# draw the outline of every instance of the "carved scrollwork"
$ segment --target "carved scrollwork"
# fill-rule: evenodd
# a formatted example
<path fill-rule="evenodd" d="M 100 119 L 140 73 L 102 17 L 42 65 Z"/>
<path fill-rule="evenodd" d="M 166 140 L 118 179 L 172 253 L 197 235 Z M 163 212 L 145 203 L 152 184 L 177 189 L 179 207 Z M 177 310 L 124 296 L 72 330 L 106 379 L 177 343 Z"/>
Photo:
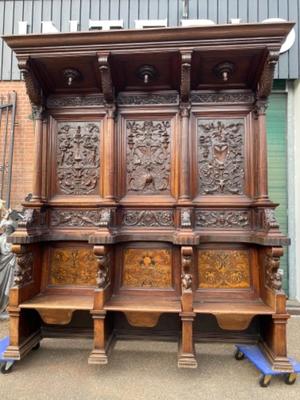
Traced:
<path fill-rule="evenodd" d="M 280 263 L 280 258 L 283 254 L 283 250 L 282 247 L 275 247 L 269 248 L 266 252 L 264 262 L 265 278 L 265 282 L 266 286 L 273 290 L 278 291 L 282 290 L 282 275 L 279 271 Z"/>
<path fill-rule="evenodd" d="M 193 248 L 190 246 L 184 246 L 182 247 L 181 248 L 181 266 L 182 270 L 181 279 L 182 292 L 191 292 L 192 290 L 192 274 L 191 274 L 193 259 Z"/>
<path fill-rule="evenodd" d="M 104 289 L 110 282 L 110 274 L 109 270 L 110 262 L 110 257 L 106 247 L 104 246 L 95 246 L 94 249 L 94 253 L 97 259 L 98 267 L 96 280 L 98 288 Z"/>
<path fill-rule="evenodd" d="M 243 103 L 252 104 L 254 101 L 254 97 L 253 93 L 237 92 L 232 92 L 220 93 L 210 92 L 206 93 L 194 91 L 191 94 L 191 102 L 194 103 L 227 103 L 225 104 L 232 103 Z"/>
<path fill-rule="evenodd" d="M 244 126 L 242 120 L 224 120 L 220 121 L 212 120 L 198 120 L 198 165 L 199 187 L 200 193 L 205 195 L 232 194 L 239 195 L 244 193 Z"/>
<path fill-rule="evenodd" d="M 180 86 L 181 101 L 187 102 L 189 100 L 190 94 L 191 66 L 192 52 L 190 51 L 182 51 L 181 54 L 181 88 Z"/>
<path fill-rule="evenodd" d="M 24 59 L 20 60 L 18 65 L 25 82 L 26 91 L 32 105 L 39 106 L 43 105 L 44 99 L 42 90 L 31 68 L 31 67 L 30 63 L 28 59 Z"/>
<path fill-rule="evenodd" d="M 146 105 L 167 104 L 177 104 L 178 102 L 178 96 L 176 93 L 162 94 L 148 93 L 144 93 L 146 94 L 119 94 L 117 99 L 117 103 L 120 105 Z"/>
<path fill-rule="evenodd" d="M 240 228 L 245 229 L 249 228 L 250 224 L 250 215 L 248 211 L 239 211 L 233 210 L 223 211 L 216 210 L 208 211 L 196 210 L 196 226 L 200 228 Z"/>
<path fill-rule="evenodd" d="M 149 227 L 170 227 L 174 225 L 173 216 L 173 210 L 124 210 L 122 224 L 126 226 Z"/>
<path fill-rule="evenodd" d="M 27 250 L 22 248 L 22 246 L 15 246 L 16 258 L 17 261 L 16 266 L 14 273 L 14 281 L 13 285 L 20 288 L 21 287 L 31 282 L 33 278 L 33 256 L 32 252 L 27 252 Z"/>
<path fill-rule="evenodd" d="M 83 195 L 94 193 L 97 187 L 99 178 L 99 167 L 100 163 L 99 148 L 99 139 L 100 133 L 98 124 L 91 122 L 71 122 L 69 123 L 62 123 L 58 124 L 57 144 L 57 180 L 58 186 L 61 192 L 66 194 Z"/>
<path fill-rule="evenodd" d="M 113 103 L 114 101 L 114 90 L 112 82 L 110 65 L 109 64 L 109 52 L 101 52 L 103 53 L 98 53 L 98 58 L 99 68 L 101 76 L 102 89 L 106 103 Z"/>
<path fill-rule="evenodd" d="M 99 95 L 77 96 L 72 95 L 64 96 L 56 96 L 52 95 L 54 96 L 49 96 L 47 99 L 47 107 L 49 108 L 72 107 L 79 107 L 96 106 L 100 106 L 104 104 L 104 99 L 103 95 Z"/>
<path fill-rule="evenodd" d="M 171 128 L 170 121 L 163 120 L 161 121 L 148 121 L 127 121 L 127 189 L 129 193 L 144 194 L 164 194 L 170 192 L 170 148 Z"/>
<path fill-rule="evenodd" d="M 60 226 L 63 227 L 77 227 L 100 226 L 101 210 L 65 210 L 55 209 L 51 211 L 50 225 L 56 227 Z"/>
<path fill-rule="evenodd" d="M 258 84 L 257 91 L 257 98 L 260 99 L 260 98 L 265 99 L 268 97 L 271 92 L 272 89 L 273 79 L 275 68 L 277 62 L 279 57 L 279 52 L 277 51 L 270 51 L 267 57 L 263 70 L 261 77 Z"/>

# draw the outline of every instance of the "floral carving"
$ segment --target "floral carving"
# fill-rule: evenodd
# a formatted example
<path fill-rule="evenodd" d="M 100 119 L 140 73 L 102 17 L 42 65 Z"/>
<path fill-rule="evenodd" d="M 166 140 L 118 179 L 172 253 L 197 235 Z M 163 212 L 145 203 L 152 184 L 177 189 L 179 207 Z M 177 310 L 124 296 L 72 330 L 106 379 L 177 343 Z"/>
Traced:
<path fill-rule="evenodd" d="M 199 250 L 198 263 L 199 287 L 202 288 L 246 288 L 250 286 L 250 274 L 249 255 L 247 250 L 220 250 L 215 249 L 211 250 Z"/>
<path fill-rule="evenodd" d="M 203 211 L 198 210 L 196 213 L 196 226 L 200 228 L 244 228 L 248 228 L 250 224 L 250 216 L 248 211 L 220 211 L 216 210 L 212 211 Z"/>
<path fill-rule="evenodd" d="M 137 226 L 146 227 L 144 226 L 153 227 L 168 227 L 173 226 L 174 222 L 173 221 L 173 214 L 172 210 L 141 210 L 143 211 L 137 210 L 125 210 L 123 216 L 123 225 L 128 226 Z"/>
<path fill-rule="evenodd" d="M 19 287 L 21 287 L 27 283 L 31 282 L 32 281 L 33 269 L 33 256 L 32 252 L 24 252 L 20 253 L 17 253 L 17 260 L 16 267 L 14 273 L 14 286 Z"/>
<path fill-rule="evenodd" d="M 94 193 L 98 183 L 100 159 L 99 156 L 99 126 L 91 122 L 74 122 L 69 124 L 62 123 L 58 125 L 57 144 L 57 172 L 58 186 L 61 192 L 66 194 L 83 195 Z"/>
<path fill-rule="evenodd" d="M 147 93 L 143 94 L 138 94 L 134 95 L 130 94 L 124 95 L 126 94 L 119 94 L 117 100 L 118 104 L 123 105 L 144 105 L 167 104 L 177 104 L 178 102 L 178 96 L 176 93 L 164 94 L 158 94 Z"/>
<path fill-rule="evenodd" d="M 62 210 L 56 209 L 51 212 L 51 218 L 50 222 L 51 226 L 59 226 L 66 227 L 64 226 L 73 227 L 80 227 L 97 226 L 95 227 L 101 226 L 101 216 L 102 210 Z"/>
<path fill-rule="evenodd" d="M 70 95 L 66 96 L 49 96 L 47 99 L 47 105 L 49 108 L 72 107 L 77 107 L 96 106 L 103 105 L 104 103 L 104 99 L 103 95 L 78 96 L 73 96 Z"/>
<path fill-rule="evenodd" d="M 127 121 L 127 186 L 128 192 L 133 192 L 137 194 L 160 194 L 169 193 L 170 189 L 170 145 L 171 127 L 169 121 Z"/>
<path fill-rule="evenodd" d="M 208 194 L 212 195 L 219 194 L 233 194 L 238 195 L 243 194 L 244 190 L 244 129 L 242 120 L 224 120 L 220 121 L 210 120 L 198 120 L 198 163 L 199 185 L 200 194 Z"/>
<path fill-rule="evenodd" d="M 229 93 L 205 93 L 195 91 L 191 93 L 191 99 L 192 103 L 248 103 L 253 103 L 254 101 L 254 95 L 251 93 L 237 92 L 233 93 L 227 92 Z"/>

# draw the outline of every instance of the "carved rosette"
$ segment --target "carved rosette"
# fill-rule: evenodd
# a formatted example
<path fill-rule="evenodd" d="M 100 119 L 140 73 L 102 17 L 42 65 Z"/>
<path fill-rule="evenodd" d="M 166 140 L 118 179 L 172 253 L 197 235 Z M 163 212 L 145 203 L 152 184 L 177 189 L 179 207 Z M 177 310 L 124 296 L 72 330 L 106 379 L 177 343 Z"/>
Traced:
<path fill-rule="evenodd" d="M 281 291 L 282 287 L 282 275 L 279 271 L 280 263 L 280 259 L 283 255 L 283 251 L 282 247 L 270 247 L 266 252 L 264 262 L 265 282 L 266 286 L 275 291 Z"/>
<path fill-rule="evenodd" d="M 244 126 L 243 121 L 239 119 L 229 120 L 198 120 L 198 166 L 199 188 L 200 194 L 205 195 L 222 195 L 226 194 L 235 195 L 240 195 L 244 193 Z"/>
<path fill-rule="evenodd" d="M 33 253 L 29 251 L 24 247 L 19 245 L 14 245 L 13 248 L 14 253 L 16 253 L 16 265 L 14 273 L 14 279 L 13 286 L 20 288 L 21 287 L 31 282 L 33 278 Z"/>
<path fill-rule="evenodd" d="M 103 289 L 105 289 L 110 283 L 110 256 L 106 247 L 104 246 L 94 246 L 94 253 L 97 259 L 97 262 L 98 266 L 96 280 L 98 288 Z"/>
<path fill-rule="evenodd" d="M 62 193 L 70 195 L 85 195 L 95 193 L 98 186 L 100 161 L 99 150 L 100 132 L 98 124 L 91 122 L 71 122 L 69 123 L 62 123 L 58 124 L 57 142 L 57 186 Z"/>
<path fill-rule="evenodd" d="M 197 210 L 195 219 L 196 227 L 201 228 L 211 228 L 240 229 L 248 229 L 250 225 L 250 215 L 249 211 L 241 211 L 231 210 L 225 211 L 213 210 L 207 211 Z"/>
<path fill-rule="evenodd" d="M 122 223 L 124 226 L 135 227 L 171 227 L 174 225 L 173 216 L 173 210 L 124 210 L 123 214 Z"/>
<path fill-rule="evenodd" d="M 142 194 L 163 194 L 170 193 L 170 150 L 171 128 L 170 121 L 163 120 L 157 121 L 146 120 L 148 121 L 127 121 L 127 189 L 129 193 Z"/>
<path fill-rule="evenodd" d="M 182 269 L 181 277 L 181 281 L 182 293 L 187 292 L 192 292 L 192 274 L 193 252 L 193 248 L 190 246 L 184 246 L 182 247 L 181 248 L 181 271 Z"/>

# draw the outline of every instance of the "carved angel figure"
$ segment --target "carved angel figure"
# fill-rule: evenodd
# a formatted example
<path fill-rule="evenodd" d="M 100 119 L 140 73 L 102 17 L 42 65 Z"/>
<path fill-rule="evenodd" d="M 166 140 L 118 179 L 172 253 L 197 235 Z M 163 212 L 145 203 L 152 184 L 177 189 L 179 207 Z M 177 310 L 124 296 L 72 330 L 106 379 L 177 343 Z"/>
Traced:
<path fill-rule="evenodd" d="M 5 317 L 4 312 L 7 306 L 8 302 L 9 290 L 13 284 L 14 278 L 14 273 L 16 266 L 16 255 L 11 252 L 12 245 L 7 242 L 7 237 L 13 233 L 17 227 L 17 223 L 14 217 L 15 212 L 10 210 L 6 210 L 5 214 L 0 223 L 0 227 L 3 232 L 0 238 L 0 316 Z"/>

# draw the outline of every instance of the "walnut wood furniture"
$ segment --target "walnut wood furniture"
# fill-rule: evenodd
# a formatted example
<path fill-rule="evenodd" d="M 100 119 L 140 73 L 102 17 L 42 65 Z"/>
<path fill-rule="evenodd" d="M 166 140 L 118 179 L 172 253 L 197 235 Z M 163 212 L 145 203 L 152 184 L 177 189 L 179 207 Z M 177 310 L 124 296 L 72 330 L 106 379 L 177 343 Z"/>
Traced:
<path fill-rule="evenodd" d="M 33 193 L 24 202 L 25 218 L 11 238 L 19 265 L 10 295 L 10 344 L 5 354 L 10 359 L 21 359 L 46 336 L 93 335 L 94 343 L 89 359 L 90 363 L 106 364 L 115 337 L 179 338 L 178 366 L 197 367 L 194 345 L 195 340 L 224 340 L 244 342 L 258 341 L 275 368 L 291 371 L 286 344 L 287 311 L 278 268 L 283 246 L 290 241 L 280 233 L 274 212 L 276 205 L 268 198 L 265 114 L 280 46 L 294 24 L 288 23 L 257 24 L 72 33 L 5 37 L 6 43 L 15 51 L 32 106 L 35 130 Z"/>

